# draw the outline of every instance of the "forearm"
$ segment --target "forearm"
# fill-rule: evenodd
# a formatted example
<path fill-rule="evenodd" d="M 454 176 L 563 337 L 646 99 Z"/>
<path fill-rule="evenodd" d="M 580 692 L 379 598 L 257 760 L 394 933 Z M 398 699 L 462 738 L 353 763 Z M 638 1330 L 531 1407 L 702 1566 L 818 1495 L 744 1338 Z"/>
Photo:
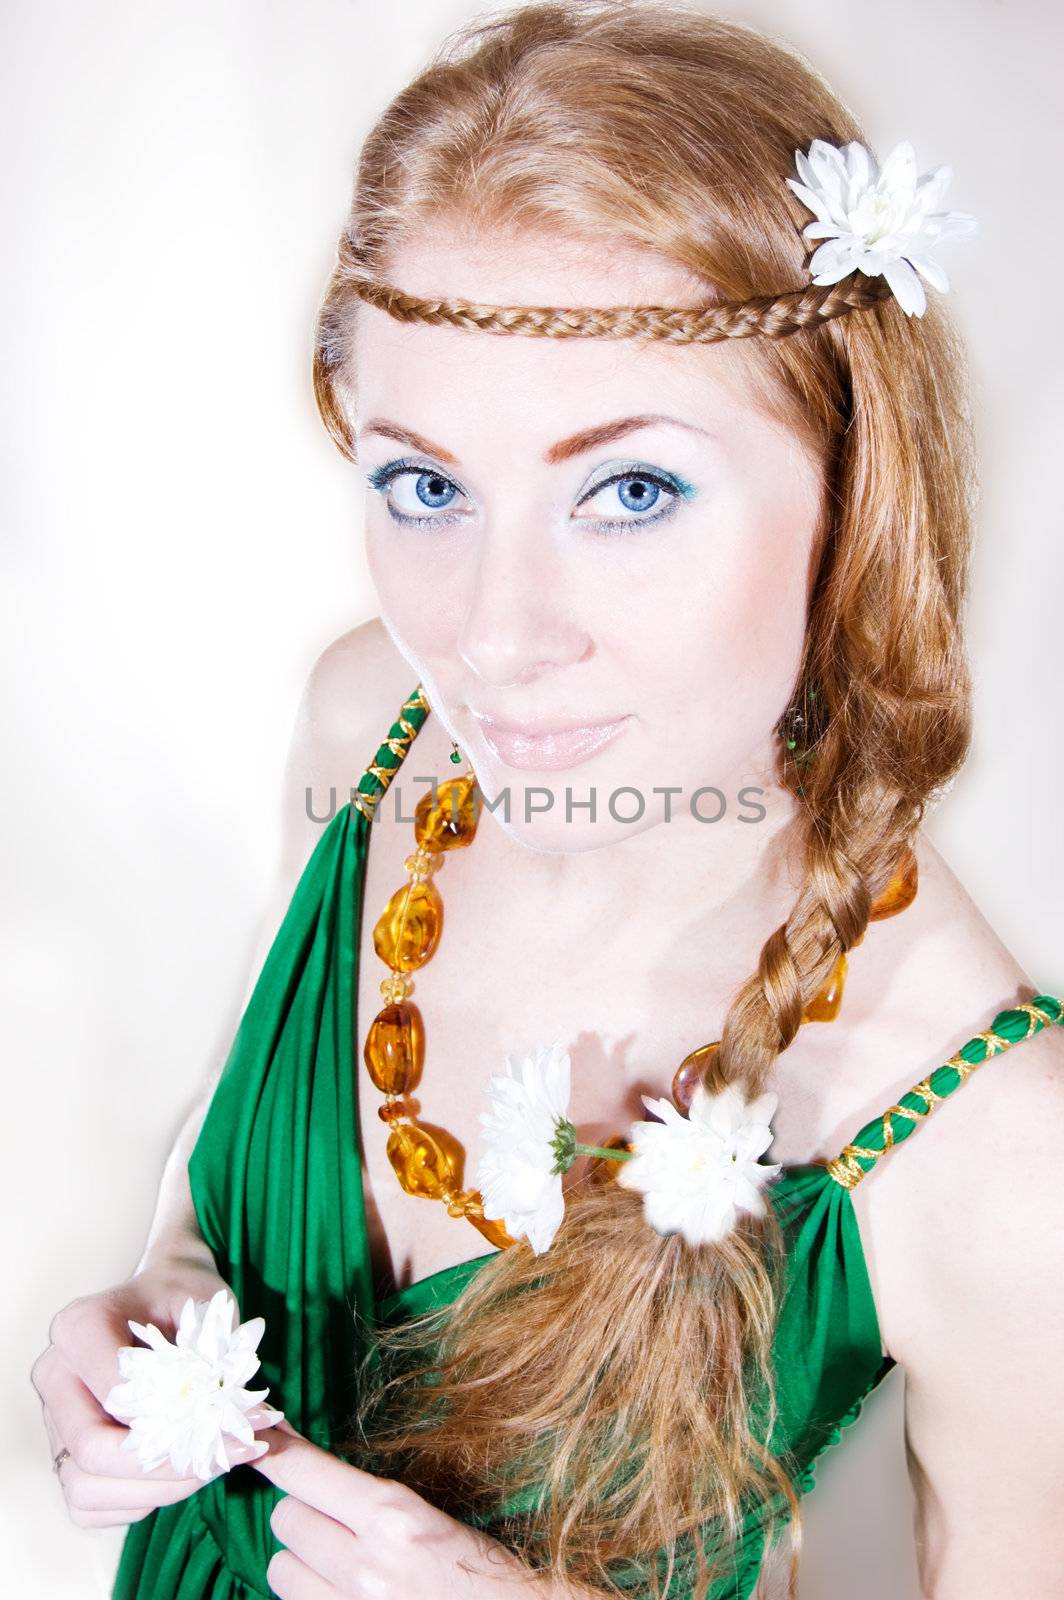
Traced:
<path fill-rule="evenodd" d="M 224 1060 L 217 1064 L 176 1138 L 162 1174 L 155 1210 L 142 1254 L 134 1271 L 138 1273 L 159 1268 L 186 1270 L 202 1266 L 215 1271 L 214 1255 L 202 1237 L 192 1200 L 188 1171 L 188 1162 L 224 1066 Z M 293 872 L 289 869 L 274 892 L 252 965 L 252 976 L 241 1010 L 246 1009 L 268 951 L 291 897 Z"/>
<path fill-rule="evenodd" d="M 213 1253 L 201 1233 L 192 1198 L 187 1162 L 195 1144 L 214 1085 L 197 1104 L 178 1133 L 163 1170 L 154 1212 L 145 1245 L 133 1273 L 204 1268 L 215 1270 Z"/>

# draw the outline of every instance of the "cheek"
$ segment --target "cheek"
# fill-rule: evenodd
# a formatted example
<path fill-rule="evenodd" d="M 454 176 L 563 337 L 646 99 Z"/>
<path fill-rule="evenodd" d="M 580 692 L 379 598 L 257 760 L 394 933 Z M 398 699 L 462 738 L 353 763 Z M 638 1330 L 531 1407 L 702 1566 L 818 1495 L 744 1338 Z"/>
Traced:
<path fill-rule="evenodd" d="M 457 652 L 457 642 L 461 626 L 461 575 L 455 562 L 442 558 L 433 559 L 430 552 L 411 543 L 413 534 L 390 527 L 379 515 L 371 512 L 367 519 L 366 540 L 367 562 L 377 593 L 381 615 L 408 656 L 427 662 L 437 662 Z"/>
<path fill-rule="evenodd" d="M 721 507 L 673 544 L 664 560 L 647 567 L 622 598 L 616 594 L 609 629 L 609 648 L 618 672 L 631 687 L 659 758 L 690 788 L 704 782 L 720 783 L 770 737 L 798 673 L 805 638 L 812 531 L 791 507 Z"/>
<path fill-rule="evenodd" d="M 769 698 L 775 695 L 777 680 L 789 681 L 798 666 L 806 628 L 810 532 L 787 514 L 737 515 L 723 505 L 711 521 L 692 527 L 622 586 L 606 585 L 611 603 L 599 612 L 608 618 L 612 646 L 646 681 L 663 687 L 686 683 L 692 697 L 741 693 L 751 680 L 770 679 Z"/>

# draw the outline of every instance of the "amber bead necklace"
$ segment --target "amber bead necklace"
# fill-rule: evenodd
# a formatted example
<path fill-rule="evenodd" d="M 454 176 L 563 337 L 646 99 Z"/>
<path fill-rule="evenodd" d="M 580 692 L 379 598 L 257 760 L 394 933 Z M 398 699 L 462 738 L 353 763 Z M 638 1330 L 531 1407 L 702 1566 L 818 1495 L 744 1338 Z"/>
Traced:
<path fill-rule="evenodd" d="M 445 1203 L 450 1215 L 467 1220 L 492 1242 L 503 1248 L 515 1243 L 501 1222 L 485 1218 L 479 1191 L 462 1187 L 464 1152 L 459 1142 L 444 1129 L 416 1121 L 406 1100 L 422 1078 L 426 1036 L 420 1010 L 410 997 L 415 986 L 411 974 L 426 964 L 436 952 L 442 931 L 443 903 L 433 878 L 449 852 L 469 846 L 475 836 L 478 822 L 476 775 L 470 766 L 459 776 L 438 784 L 421 798 L 414 813 L 414 851 L 403 861 L 409 880 L 390 897 L 373 930 L 374 950 L 390 971 L 379 987 L 386 1003 L 371 1022 L 362 1054 L 371 1080 L 384 1097 L 377 1114 L 388 1127 L 387 1156 L 405 1193 Z M 419 684 L 353 795 L 352 801 L 372 823 L 374 809 L 431 708 Z M 910 848 L 886 889 L 872 904 L 870 921 L 896 915 L 910 904 L 917 892 L 917 863 Z M 805 1009 L 801 1022 L 834 1020 L 839 1011 L 847 967 L 846 953 L 840 953 L 827 980 Z M 692 1051 L 680 1064 L 672 1080 L 672 1099 L 684 1112 L 711 1056 L 720 1048 L 717 1040 Z M 451 761 L 463 759 L 454 745 Z"/>

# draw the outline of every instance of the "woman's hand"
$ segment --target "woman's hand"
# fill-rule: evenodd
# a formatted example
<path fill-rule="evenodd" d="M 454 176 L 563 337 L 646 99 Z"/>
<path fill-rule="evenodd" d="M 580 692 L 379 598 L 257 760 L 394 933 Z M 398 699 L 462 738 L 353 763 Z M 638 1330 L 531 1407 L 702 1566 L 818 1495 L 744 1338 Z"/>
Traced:
<path fill-rule="evenodd" d="M 440 1511 L 403 1484 L 356 1469 L 311 1443 L 283 1421 L 261 1433 L 270 1443 L 269 1453 L 252 1465 L 285 1493 L 270 1515 L 273 1532 L 286 1548 L 273 1556 L 265 1574 L 272 1591 L 284 1600 L 380 1600 L 381 1596 L 420 1594 L 444 1596 L 449 1600 L 493 1600 L 523 1596 L 546 1600 L 554 1586 L 530 1577 L 527 1568 L 502 1545 Z"/>
<path fill-rule="evenodd" d="M 69 1452 L 57 1472 L 70 1516 L 79 1526 L 109 1526 L 138 1522 L 153 1509 L 185 1499 L 204 1485 L 198 1477 L 181 1477 L 167 1464 L 144 1473 L 131 1450 L 122 1447 L 129 1430 L 105 1411 L 101 1402 L 119 1378 L 117 1348 L 136 1343 L 127 1321 L 153 1322 L 172 1340 L 184 1299 L 205 1300 L 227 1284 L 209 1268 L 192 1265 L 168 1272 L 146 1270 L 109 1289 L 74 1300 L 55 1314 L 49 1330 L 49 1344 L 34 1363 L 29 1376 L 43 1404 L 43 1418 L 52 1459 L 65 1447 Z M 247 1460 L 259 1444 L 243 1448 L 234 1440 L 228 1451 L 230 1465 Z"/>

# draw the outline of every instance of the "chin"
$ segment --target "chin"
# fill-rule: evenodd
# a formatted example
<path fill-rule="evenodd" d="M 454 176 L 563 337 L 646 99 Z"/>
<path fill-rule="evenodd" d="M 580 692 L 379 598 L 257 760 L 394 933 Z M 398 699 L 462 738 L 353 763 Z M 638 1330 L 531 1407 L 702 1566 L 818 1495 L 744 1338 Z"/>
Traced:
<path fill-rule="evenodd" d="M 586 817 L 566 822 L 563 812 L 556 816 L 550 813 L 535 815 L 528 820 L 513 813 L 508 821 L 499 810 L 493 820 L 508 836 L 529 850 L 552 855 L 580 854 L 613 845 L 626 838 L 656 826 L 663 818 L 644 815 L 638 822 L 618 823 L 611 817 L 591 823 Z"/>
<path fill-rule="evenodd" d="M 515 841 L 532 850 L 553 854 L 575 854 L 608 846 L 658 825 L 664 818 L 664 801 L 628 774 L 591 773 L 591 764 L 550 774 L 521 771 L 477 760 L 473 762 L 482 799 L 481 820 L 490 819 Z M 594 794 L 596 803 L 594 820 L 586 804 Z M 616 814 L 612 814 L 609 801 L 617 790 Z M 632 789 L 644 798 L 641 815 L 637 798 Z M 567 817 L 567 800 L 572 812 Z"/>

